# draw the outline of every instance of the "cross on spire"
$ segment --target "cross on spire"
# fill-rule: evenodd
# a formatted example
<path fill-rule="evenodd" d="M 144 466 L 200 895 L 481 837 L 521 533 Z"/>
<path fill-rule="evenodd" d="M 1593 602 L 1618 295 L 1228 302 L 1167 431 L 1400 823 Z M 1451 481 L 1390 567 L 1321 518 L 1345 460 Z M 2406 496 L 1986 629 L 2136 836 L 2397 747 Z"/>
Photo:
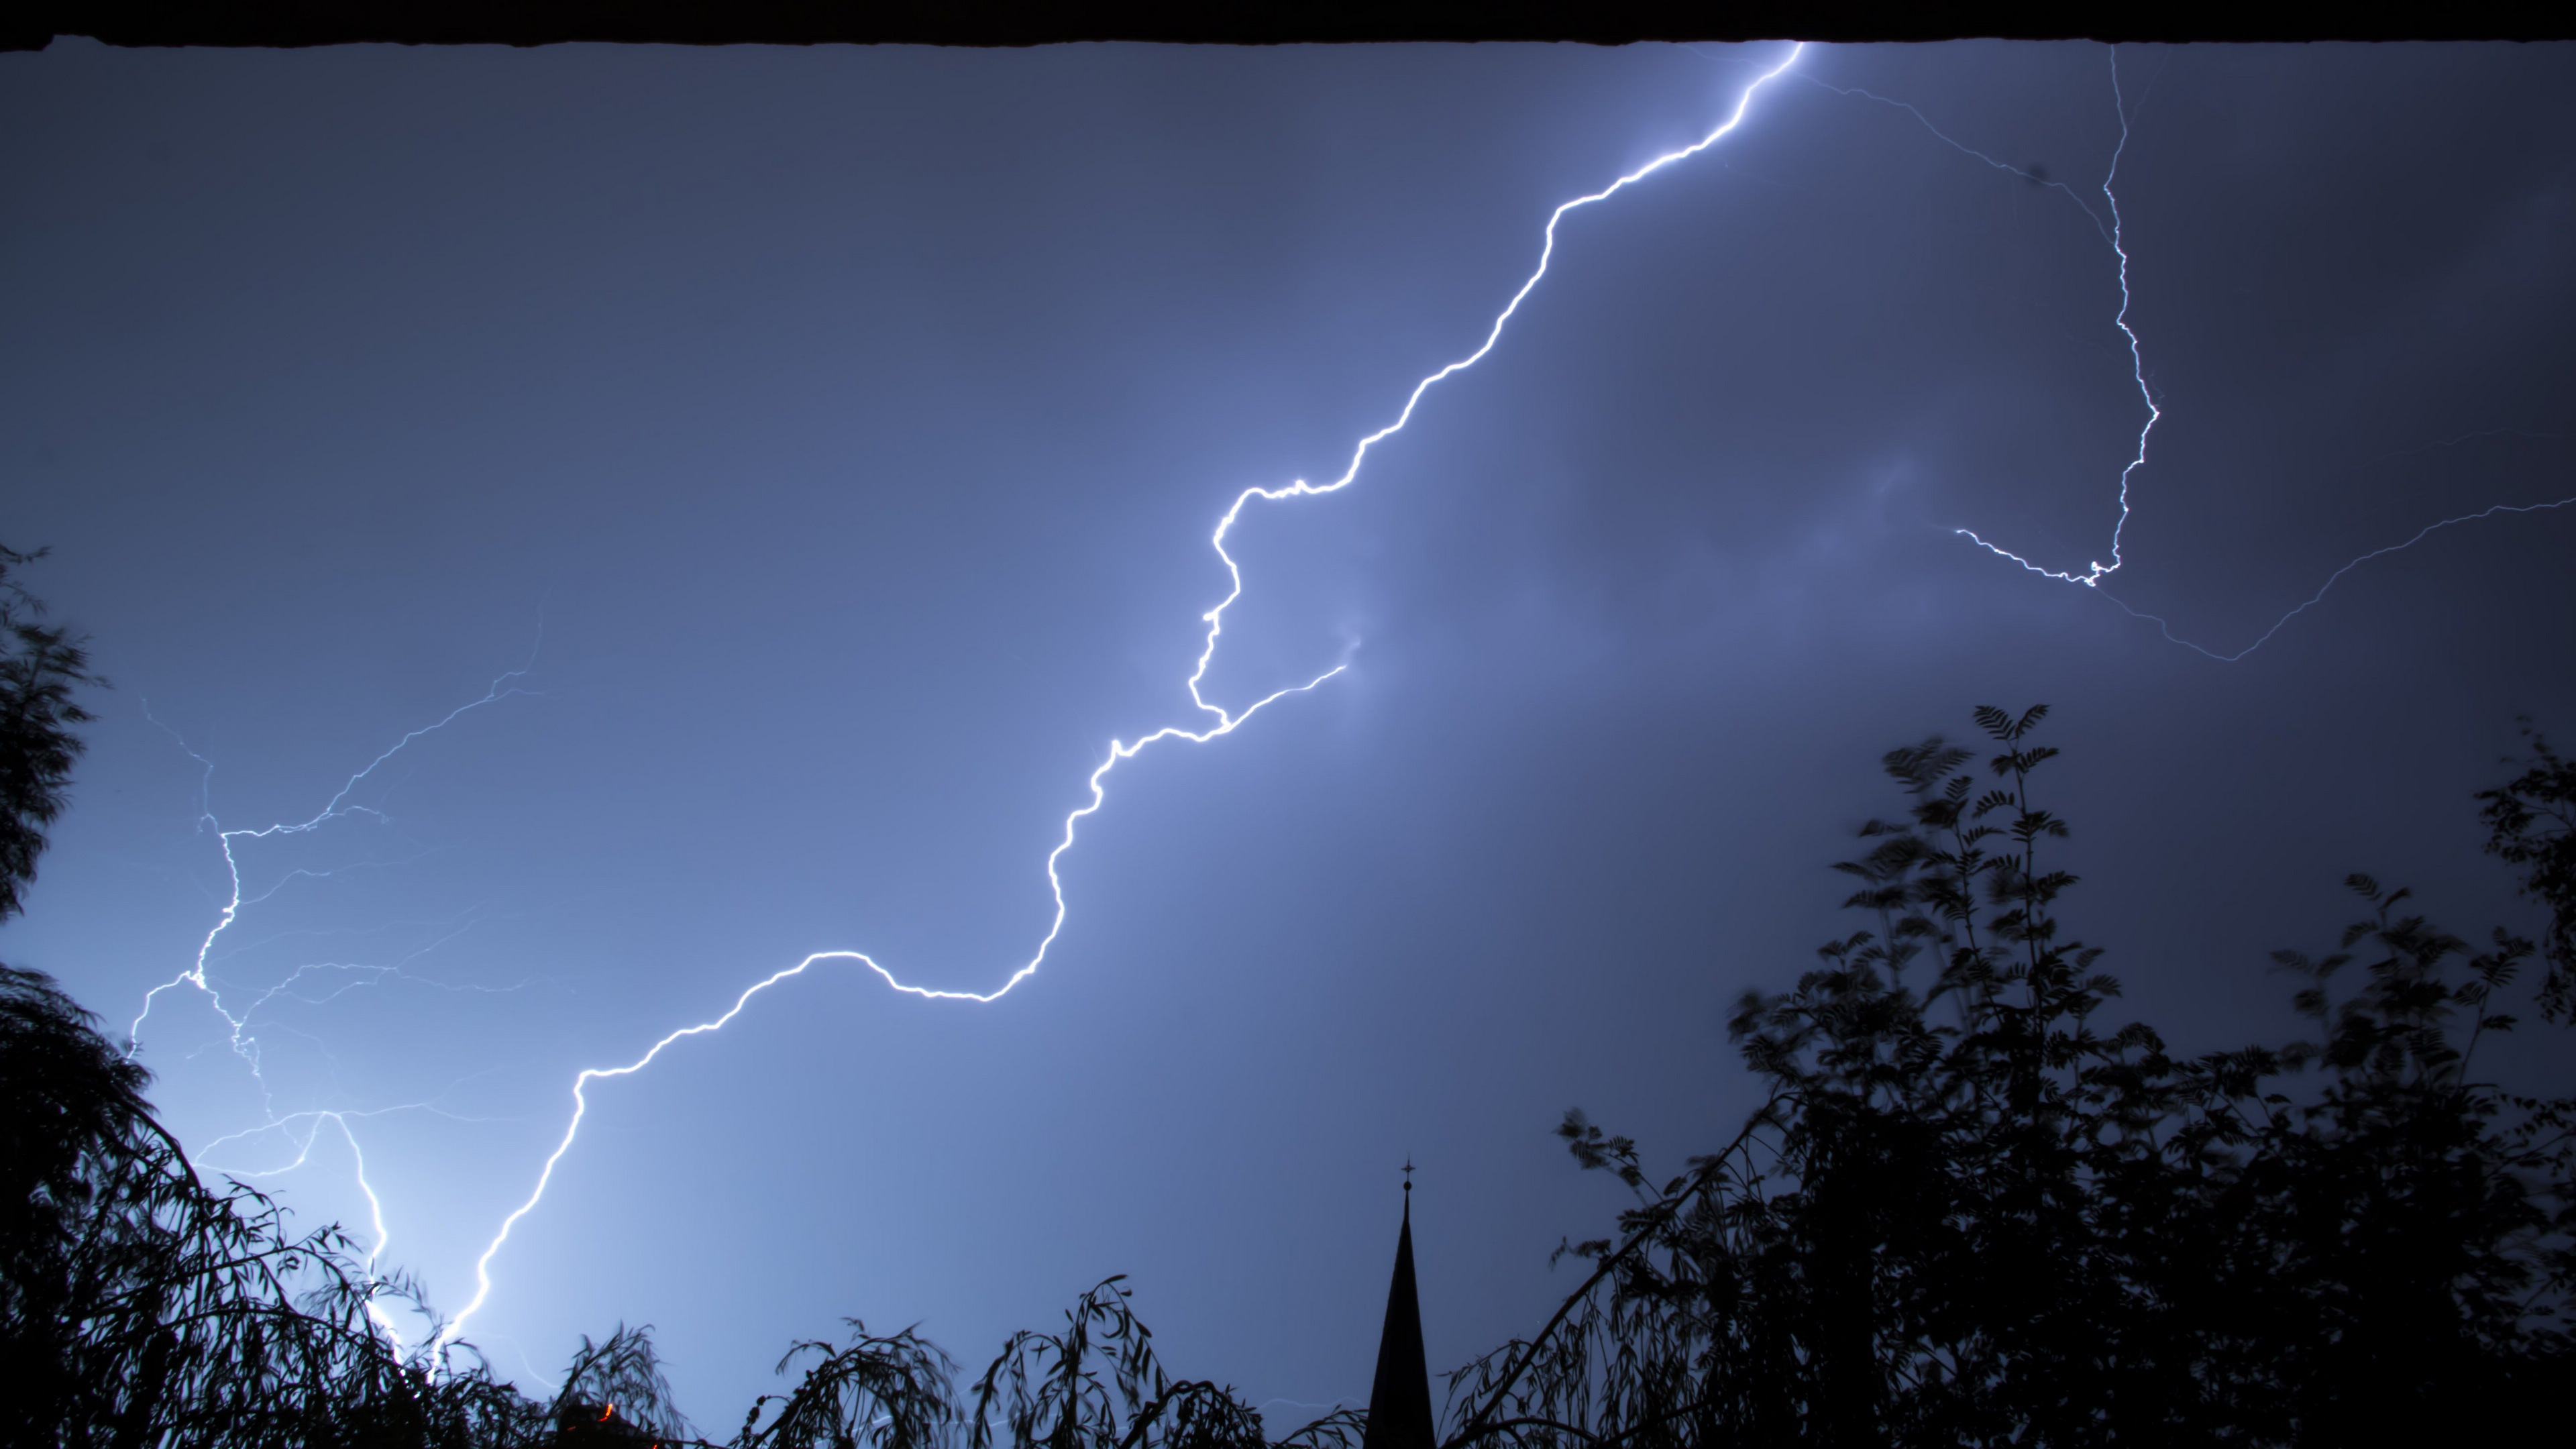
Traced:
<path fill-rule="evenodd" d="M 1433 1449 L 1438 1440 L 1431 1405 L 1416 1286 L 1409 1213 L 1412 1165 L 1409 1155 L 1405 1164 L 1405 1209 L 1399 1230 L 1397 1250 L 1361 1449 Z"/>

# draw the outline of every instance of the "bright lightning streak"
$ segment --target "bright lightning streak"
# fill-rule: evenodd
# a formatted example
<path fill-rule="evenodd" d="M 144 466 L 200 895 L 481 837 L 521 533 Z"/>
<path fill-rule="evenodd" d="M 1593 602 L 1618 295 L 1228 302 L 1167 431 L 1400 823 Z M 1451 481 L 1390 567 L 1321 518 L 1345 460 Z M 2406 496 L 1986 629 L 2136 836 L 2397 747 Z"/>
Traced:
<path fill-rule="evenodd" d="M 1990 542 L 1963 526 L 1953 531 L 1986 549 L 2044 577 L 2097 589 L 2102 581 L 2124 565 L 2121 550 L 2122 535 L 2131 515 L 2130 486 L 2133 474 L 2146 463 L 2149 439 L 2162 414 L 2145 377 L 2141 342 L 2128 320 L 2131 308 L 2130 257 L 2123 244 L 2122 221 L 2113 183 L 2130 137 L 2130 119 L 2120 85 L 2116 47 L 2110 51 L 2112 89 L 2121 134 L 2100 189 L 2109 209 L 2107 239 L 2118 260 L 2118 284 L 2122 301 L 2114 323 L 2126 338 L 2132 359 L 2133 378 L 2149 416 L 2138 434 L 2134 457 L 2121 471 L 2118 490 L 2119 512 L 2110 539 L 2110 562 L 2091 561 L 2083 573 L 2054 571 Z"/>
<path fill-rule="evenodd" d="M 181 749 L 202 766 L 200 829 L 212 826 L 226 870 L 228 892 L 213 926 L 202 940 L 188 969 L 149 991 L 128 1030 L 127 1058 L 140 1053 L 142 1029 L 161 993 L 183 986 L 195 988 L 227 1026 L 229 1046 L 258 1084 L 267 1121 L 258 1128 L 215 1140 L 195 1156 L 252 1133 L 284 1129 L 300 1119 L 312 1122 L 292 1163 L 259 1177 L 292 1170 L 308 1161 L 323 1120 L 335 1126 L 350 1150 L 355 1182 L 368 1203 L 374 1238 L 363 1263 L 371 1290 L 378 1285 L 373 1275 L 390 1237 L 380 1196 L 367 1177 L 364 1152 L 346 1118 L 379 1113 L 324 1111 L 280 1116 L 263 1067 L 258 1037 L 250 1025 L 260 1009 L 310 971 L 333 969 L 372 972 L 378 979 L 401 974 L 401 962 L 391 967 L 354 967 L 336 963 L 302 966 L 236 1013 L 208 974 L 210 957 L 220 939 L 238 920 L 244 907 L 265 901 L 293 879 L 326 877 L 333 872 L 297 868 L 259 895 L 246 896 L 235 841 L 269 839 L 312 832 L 333 821 L 358 812 L 384 818 L 376 808 L 349 803 L 349 796 L 374 772 L 415 741 L 442 728 L 468 712 L 529 691 L 516 685 L 534 665 L 534 648 L 527 664 L 493 679 L 484 696 L 459 706 L 434 722 L 408 732 L 346 780 L 319 812 L 306 819 L 253 828 L 225 829 L 211 808 L 212 762 L 163 725 Z M 402 1336 L 371 1292 L 364 1311 L 379 1330 L 399 1348 Z"/>
<path fill-rule="evenodd" d="M 261 1171 L 240 1171 L 228 1175 L 246 1179 L 279 1177 L 305 1166 L 310 1160 L 324 1121 L 336 1129 L 350 1152 L 354 1166 L 353 1177 L 368 1205 L 373 1238 L 362 1264 L 370 1289 L 380 1285 L 374 1273 L 390 1241 L 382 1201 L 367 1177 L 363 1150 L 347 1119 L 353 1116 L 368 1117 L 409 1110 L 436 1110 L 423 1103 L 365 1111 L 315 1111 L 290 1114 L 256 1128 L 229 1134 L 209 1141 L 195 1154 L 200 1158 L 229 1143 L 275 1131 L 285 1131 L 298 1148 L 295 1158 L 282 1166 Z M 372 1292 L 363 1307 L 370 1320 L 397 1350 L 405 1346 L 401 1333 Z M 300 1142 L 293 1138 L 292 1129 L 298 1121 L 310 1124 Z"/>
<path fill-rule="evenodd" d="M 1810 76 L 1808 82 L 1843 95 L 1862 98 L 1903 110 L 1943 143 L 1996 169 L 2065 194 L 2092 220 L 2116 256 L 2121 304 L 2114 323 L 2126 338 L 2132 359 L 2132 376 L 2149 415 L 2137 438 L 2136 451 L 2119 476 L 2118 516 L 2110 540 L 2111 563 L 2092 561 L 2082 573 L 2048 569 L 1961 526 L 1952 533 L 2045 578 L 2090 588 L 2136 619 L 2156 624 L 2166 640 L 2223 664 L 2242 660 L 2278 634 L 2290 621 L 2320 602 L 2341 578 L 2359 565 L 2409 548 L 2438 530 L 2503 514 L 2531 514 L 2576 505 L 2576 496 L 2529 505 L 2499 505 L 2430 523 L 2404 541 L 2361 554 L 2333 571 L 2311 596 L 2283 614 L 2253 642 L 2233 653 L 2220 653 L 2174 633 L 2165 617 L 2138 610 L 2101 587 L 2102 581 L 2123 567 L 2122 537 L 2132 513 L 2130 487 L 2133 475 L 2146 463 L 2150 436 L 2163 415 L 2146 380 L 2140 339 L 2128 320 L 2131 308 L 2130 257 L 2124 245 L 2118 199 L 2113 188 L 2121 158 L 2130 139 L 2130 117 L 2121 88 L 2116 47 L 2109 52 L 2112 88 L 2121 134 L 2100 190 L 2108 208 L 2108 221 L 2071 187 L 1984 153 L 1951 137 L 1915 106 L 1861 89 L 1836 86 Z M 2400 456 L 2453 447 L 2479 439 L 2504 436 L 2555 438 L 2556 434 L 2501 427 L 2400 451 Z"/>
<path fill-rule="evenodd" d="M 562 1137 L 544 1163 L 532 1193 L 504 1222 L 476 1264 L 476 1294 L 434 1340 L 433 1348 L 455 1340 L 492 1292 L 490 1266 L 516 1225 L 540 1204 L 557 1166 L 575 1142 L 588 1108 L 587 1089 L 592 1082 L 639 1073 L 671 1046 L 687 1038 L 717 1032 L 741 1014 L 756 995 L 825 961 L 852 961 L 866 967 L 897 992 L 927 999 L 992 1003 L 1038 971 L 1064 925 L 1067 910 L 1058 861 L 1075 843 L 1077 823 L 1101 809 L 1106 800 L 1104 780 L 1118 764 L 1161 740 L 1180 739 L 1199 745 L 1231 732 L 1268 705 L 1288 695 L 1310 691 L 1349 667 L 1340 664 L 1303 684 L 1277 690 L 1236 714 L 1206 699 L 1201 687 L 1221 641 L 1224 615 L 1245 591 L 1240 566 L 1224 545 L 1230 532 L 1253 500 L 1276 502 L 1335 493 L 1355 482 L 1372 447 L 1406 428 L 1430 388 L 1472 367 L 1492 352 L 1523 302 L 1546 276 L 1557 242 L 1558 226 L 1569 212 L 1604 201 L 1661 170 L 1707 150 L 1740 127 L 1756 94 L 1795 65 L 1806 46 L 1793 44 L 1785 57 L 1746 85 L 1726 119 L 1692 145 L 1660 155 L 1598 191 L 1562 203 L 1548 216 L 1537 266 L 1494 319 L 1483 342 L 1474 351 L 1419 380 L 1393 422 L 1361 438 L 1341 476 L 1320 486 L 1301 479 L 1279 488 L 1245 488 L 1220 517 L 1210 543 L 1227 570 L 1230 586 L 1224 598 L 1201 617 L 1207 626 L 1202 650 L 1185 684 L 1194 704 L 1217 722 L 1200 732 L 1169 725 L 1131 743 L 1113 740 L 1108 755 L 1088 778 L 1090 801 L 1066 816 L 1062 837 L 1046 859 L 1046 872 L 1055 905 L 1054 917 L 1030 959 L 990 992 L 938 990 L 907 984 L 874 959 L 857 951 L 821 951 L 752 985 L 720 1017 L 670 1032 L 630 1064 L 581 1071 L 573 1084 L 574 1111 Z"/>

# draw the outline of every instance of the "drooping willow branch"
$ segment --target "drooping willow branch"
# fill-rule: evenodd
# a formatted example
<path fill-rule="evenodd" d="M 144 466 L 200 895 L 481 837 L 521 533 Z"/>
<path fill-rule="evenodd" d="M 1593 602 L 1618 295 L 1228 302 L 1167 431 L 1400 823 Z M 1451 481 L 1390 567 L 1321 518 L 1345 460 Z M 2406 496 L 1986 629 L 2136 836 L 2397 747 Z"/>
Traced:
<path fill-rule="evenodd" d="M 1603 1255 L 1595 1269 L 1515 1355 L 1507 1373 L 1488 1391 L 1484 1403 L 1442 1449 L 1462 1449 L 1508 1426 L 1543 1422 L 1524 1417 L 1495 1423 L 1492 1419 L 1548 1341 L 1575 1311 L 1628 1258 L 1667 1227 L 1685 1206 L 1708 1191 L 1728 1162 L 1749 1143 L 1754 1133 L 1774 1119 L 1773 1110 L 1782 1098 L 1776 1095 L 1755 1112 L 1725 1149 L 1700 1163 L 1658 1203 L 1646 1211 L 1645 1219 L 1616 1250 Z M 1582 1431 L 1572 1431 L 1596 1443 L 1598 1437 Z"/>

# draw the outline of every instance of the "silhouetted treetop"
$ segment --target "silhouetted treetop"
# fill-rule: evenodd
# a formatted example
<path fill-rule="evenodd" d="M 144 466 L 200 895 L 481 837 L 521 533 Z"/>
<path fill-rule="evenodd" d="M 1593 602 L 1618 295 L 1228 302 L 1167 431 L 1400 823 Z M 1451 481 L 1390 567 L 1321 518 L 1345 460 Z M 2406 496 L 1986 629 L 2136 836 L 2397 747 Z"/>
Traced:
<path fill-rule="evenodd" d="M 1593 1270 L 1546 1326 L 1453 1374 L 1452 1442 L 1674 1449 L 1780 1443 L 1925 1445 L 2160 1442 L 2342 1445 L 2459 1432 L 2541 1411 L 2576 1364 L 2563 1317 L 2576 1274 L 2575 1102 L 2516 1097 L 2471 1076 L 2479 1039 L 2517 1024 L 2499 1005 L 2535 946 L 2503 928 L 2481 952 L 2407 909 L 2407 893 L 2352 876 L 2369 909 L 2325 956 L 2279 953 L 2314 1038 L 2177 1059 L 2149 1025 L 2104 1021 L 2120 985 L 2056 915 L 2076 879 L 2047 853 L 2071 831 L 2033 792 L 2034 772 L 2058 753 L 2031 740 L 2046 711 L 1977 710 L 1991 754 L 1928 738 L 1883 757 L 1909 808 L 1861 827 L 1864 855 L 1838 864 L 1863 927 L 1828 944 L 1787 992 L 1745 992 L 1730 1019 L 1739 1054 L 1766 1090 L 1737 1137 L 1654 1191 L 1636 1143 L 1570 1111 L 1559 1130 L 1583 1168 L 1612 1172 L 1637 1196 L 1615 1235 L 1565 1247 Z M 2543 746 L 2539 765 L 2486 800 L 2507 860 L 2564 864 L 2567 776 Z"/>
<path fill-rule="evenodd" d="M 2477 793 L 2485 804 L 2480 817 L 2491 829 L 2486 851 L 2523 868 L 2522 892 L 2542 903 L 2551 915 L 2539 945 L 2548 969 L 2538 997 L 2544 1014 L 2554 1021 L 2568 1020 L 2576 991 L 2576 763 L 2557 757 L 2544 736 L 2526 720 L 2523 729 L 2532 751 L 2524 772 L 2504 785 Z"/>
<path fill-rule="evenodd" d="M 105 683 L 89 671 L 86 642 L 62 626 L 43 623 L 47 610 L 14 576 L 47 554 L 43 548 L 25 554 L 0 546 L 0 921 L 23 910 L 25 888 L 33 881 L 48 829 L 65 806 L 71 767 L 85 746 L 72 727 L 92 718 L 72 697 L 76 685 Z"/>

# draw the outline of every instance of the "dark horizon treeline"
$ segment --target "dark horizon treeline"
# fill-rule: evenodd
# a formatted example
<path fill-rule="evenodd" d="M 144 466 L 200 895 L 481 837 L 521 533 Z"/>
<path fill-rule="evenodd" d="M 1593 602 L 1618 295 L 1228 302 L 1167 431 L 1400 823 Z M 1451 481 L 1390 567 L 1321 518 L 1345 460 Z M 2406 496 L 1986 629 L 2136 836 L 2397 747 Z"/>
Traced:
<path fill-rule="evenodd" d="M 1712 1449 L 1740 1445 L 2231 1444 L 2336 1446 L 2561 1422 L 2576 1351 L 2564 1318 L 2576 1280 L 2576 1098 L 2523 1097 L 2474 1075 L 2480 1041 L 2518 1026 L 2505 994 L 2524 988 L 2545 1024 L 2576 1017 L 2576 769 L 2534 731 L 2519 775 L 2477 795 L 2489 844 L 2547 916 L 2537 940 L 2498 927 L 2477 947 L 2406 911 L 2406 893 L 2351 875 L 2364 913 L 2325 957 L 2280 951 L 2308 1037 L 2177 1060 L 2148 1025 L 2099 1020 L 2119 986 L 2053 914 L 2074 879 L 2043 854 L 2068 826 L 2033 800 L 2030 776 L 2057 752 L 2031 739 L 2046 712 L 1978 709 L 1991 759 L 1934 738 L 1884 757 L 1910 808 L 1862 828 L 1867 854 L 1842 864 L 1865 922 L 1786 992 L 1742 997 L 1730 1033 L 1767 1097 L 1731 1141 L 1656 1188 L 1634 1143 L 1569 1112 L 1559 1131 L 1582 1166 L 1614 1173 L 1637 1198 L 1610 1236 L 1562 1248 L 1588 1275 L 1546 1323 L 1449 1375 L 1448 1449 Z M 0 1366 L 14 1443 L 108 1449 L 491 1449 L 708 1442 L 677 1412 L 645 1329 L 584 1342 L 558 1391 L 542 1401 L 497 1378 L 469 1346 L 403 1349 L 377 1326 L 382 1304 L 420 1302 L 407 1280 L 375 1274 L 337 1227 L 293 1238 L 269 1200 L 241 1184 L 206 1185 L 142 1096 L 149 1079 L 41 972 L 0 966 Z M 754 1403 L 727 1444 L 762 1449 L 1357 1449 L 1365 1416 L 1343 1410 L 1278 1441 L 1232 1387 L 1170 1377 L 1116 1277 L 1082 1295 L 1056 1333 L 1018 1333 L 975 1381 L 914 1330 L 792 1345 L 793 1388 Z M 18 912 L 80 749 L 75 687 L 104 682 L 9 572 L 41 555 L 0 553 L 0 921 Z"/>

